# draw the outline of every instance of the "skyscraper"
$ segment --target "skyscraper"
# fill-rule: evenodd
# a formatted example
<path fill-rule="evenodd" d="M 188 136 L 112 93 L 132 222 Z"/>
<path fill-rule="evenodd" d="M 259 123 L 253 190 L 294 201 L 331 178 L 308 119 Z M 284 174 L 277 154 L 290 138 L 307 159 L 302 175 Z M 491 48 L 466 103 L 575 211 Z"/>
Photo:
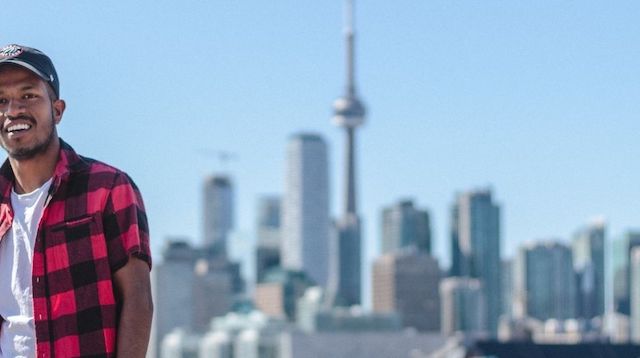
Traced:
<path fill-rule="evenodd" d="M 204 240 L 204 246 L 226 256 L 227 237 L 233 226 L 233 213 L 234 209 L 233 196 L 233 187 L 231 179 L 225 175 L 214 175 L 205 179 L 204 188 L 204 208 L 203 212 Z"/>
<path fill-rule="evenodd" d="M 267 271 L 280 266 L 281 224 L 281 199 L 278 197 L 262 197 L 258 204 L 257 233 L 256 262 L 256 281 L 261 282 L 264 278 Z"/>
<path fill-rule="evenodd" d="M 400 314 L 405 327 L 412 327 L 421 331 L 440 331 L 440 296 L 438 291 L 441 274 L 437 260 L 431 256 L 413 247 L 383 255 L 376 259 L 374 263 L 372 280 L 373 292 L 373 311 L 379 313 L 391 313 L 396 312 Z"/>
<path fill-rule="evenodd" d="M 520 249 L 517 261 L 517 283 L 518 297 L 525 297 L 524 307 L 527 316 L 541 320 L 554 319 L 563 320 L 575 317 L 576 292 L 571 250 L 568 246 L 553 241 L 526 244 Z"/>
<path fill-rule="evenodd" d="M 500 210 L 498 205 L 493 202 L 491 190 L 477 190 L 459 194 L 452 210 L 452 239 L 456 241 L 452 243 L 453 266 L 451 270 L 459 276 L 478 278 L 481 282 L 487 305 L 486 320 L 490 334 L 496 334 L 498 322 L 502 306 L 501 302 L 500 257 Z"/>
<path fill-rule="evenodd" d="M 605 226 L 604 222 L 598 221 L 591 224 L 577 231 L 574 236 L 572 245 L 574 270 L 576 271 L 578 284 L 577 288 L 578 292 L 578 317 L 586 319 L 590 319 L 604 314 L 605 306 L 605 267 L 604 263 L 605 253 Z"/>
<path fill-rule="evenodd" d="M 366 112 L 363 104 L 357 96 L 355 85 L 355 54 L 354 47 L 355 37 L 353 27 L 353 0 L 346 0 L 346 24 L 345 28 L 346 46 L 346 86 L 344 95 L 333 102 L 334 112 L 333 121 L 336 125 L 345 129 L 346 139 L 345 145 L 344 180 L 344 204 L 342 216 L 336 221 L 337 241 L 337 259 L 334 276 L 337 294 L 341 302 L 347 305 L 360 304 L 361 300 L 361 266 L 362 262 L 360 218 L 357 211 L 356 180 L 356 141 L 355 132 L 357 128 L 363 124 Z"/>
<path fill-rule="evenodd" d="M 422 210 L 415 208 L 413 202 L 409 200 L 405 200 L 398 203 L 383 210 L 382 215 L 382 253 L 391 253 L 405 247 L 412 246 L 425 253 L 431 253 L 431 231 L 429 214 L 426 210 Z"/>
<path fill-rule="evenodd" d="M 621 237 L 613 241 L 612 246 L 611 263 L 611 276 L 613 284 L 613 305 L 615 311 L 628 316 L 630 312 L 630 261 L 632 248 L 640 246 L 640 232 L 635 231 L 631 231 L 626 233 Z"/>
<path fill-rule="evenodd" d="M 330 228 L 327 147 L 325 142 L 319 135 L 306 133 L 292 136 L 287 147 L 286 181 L 282 215 L 282 226 L 281 261 L 283 268 L 296 271 L 305 271 L 310 278 L 320 285 L 325 286 L 328 280 L 329 268 L 329 232 Z"/>

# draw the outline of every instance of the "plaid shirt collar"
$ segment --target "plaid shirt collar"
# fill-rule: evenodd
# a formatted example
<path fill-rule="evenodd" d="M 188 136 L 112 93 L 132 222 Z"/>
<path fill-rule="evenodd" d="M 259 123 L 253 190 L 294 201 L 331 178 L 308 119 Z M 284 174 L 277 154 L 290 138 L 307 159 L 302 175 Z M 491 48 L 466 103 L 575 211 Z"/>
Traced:
<path fill-rule="evenodd" d="M 53 175 L 54 180 L 49 190 L 49 198 L 56 191 L 62 181 L 66 179 L 71 172 L 78 171 L 89 168 L 89 164 L 80 157 L 73 149 L 73 148 L 60 138 L 60 151 L 57 163 Z M 13 217 L 11 207 L 11 191 L 14 185 L 15 178 L 8 157 L 0 168 L 0 240 L 10 227 Z"/>
<path fill-rule="evenodd" d="M 80 171 L 84 169 L 88 169 L 89 165 L 75 152 L 71 146 L 61 139 L 59 139 L 60 143 L 60 152 L 56 166 L 53 175 L 54 180 L 53 183 L 52 188 L 57 187 L 61 181 L 68 177 L 69 174 L 74 171 Z M 0 204 L 5 204 L 10 203 L 10 196 L 11 190 L 14 184 L 15 177 L 8 158 L 0 168 Z M 51 190 L 50 193 L 51 193 L 56 190 Z"/>

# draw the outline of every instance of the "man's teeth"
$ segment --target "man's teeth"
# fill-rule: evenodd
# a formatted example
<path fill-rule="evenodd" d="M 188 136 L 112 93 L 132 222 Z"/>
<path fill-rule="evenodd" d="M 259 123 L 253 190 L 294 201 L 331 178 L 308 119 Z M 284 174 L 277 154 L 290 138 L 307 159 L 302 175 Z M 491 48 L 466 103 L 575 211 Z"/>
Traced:
<path fill-rule="evenodd" d="M 7 132 L 11 133 L 12 132 L 17 131 L 26 130 L 31 128 L 31 126 L 27 124 L 14 124 L 16 125 L 12 125 L 7 128 Z"/>

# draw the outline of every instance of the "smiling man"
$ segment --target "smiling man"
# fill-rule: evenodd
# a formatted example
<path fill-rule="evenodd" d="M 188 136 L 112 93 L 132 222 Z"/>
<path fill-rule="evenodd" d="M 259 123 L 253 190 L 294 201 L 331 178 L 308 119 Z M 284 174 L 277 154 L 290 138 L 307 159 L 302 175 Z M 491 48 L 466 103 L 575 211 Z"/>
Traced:
<path fill-rule="evenodd" d="M 152 312 L 152 305 L 149 274 L 151 266 L 147 218 L 139 191 L 127 174 L 111 166 L 79 155 L 57 135 L 57 125 L 63 117 L 65 102 L 59 98 L 59 83 L 56 71 L 49 57 L 35 49 L 17 45 L 9 45 L 0 49 L 0 143 L 9 156 L 0 170 L 0 357 L 144 357 L 148 343 Z"/>

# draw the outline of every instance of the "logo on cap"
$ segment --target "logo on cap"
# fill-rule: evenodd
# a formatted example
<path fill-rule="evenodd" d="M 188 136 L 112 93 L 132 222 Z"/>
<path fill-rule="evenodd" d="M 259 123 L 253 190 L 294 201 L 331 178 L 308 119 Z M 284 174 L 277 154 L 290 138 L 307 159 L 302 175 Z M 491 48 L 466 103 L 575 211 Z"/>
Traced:
<path fill-rule="evenodd" d="M 19 45 L 11 44 L 13 45 L 8 45 L 0 49 L 0 58 L 6 58 L 15 57 L 21 54 L 23 51 L 22 47 L 18 46 Z"/>

